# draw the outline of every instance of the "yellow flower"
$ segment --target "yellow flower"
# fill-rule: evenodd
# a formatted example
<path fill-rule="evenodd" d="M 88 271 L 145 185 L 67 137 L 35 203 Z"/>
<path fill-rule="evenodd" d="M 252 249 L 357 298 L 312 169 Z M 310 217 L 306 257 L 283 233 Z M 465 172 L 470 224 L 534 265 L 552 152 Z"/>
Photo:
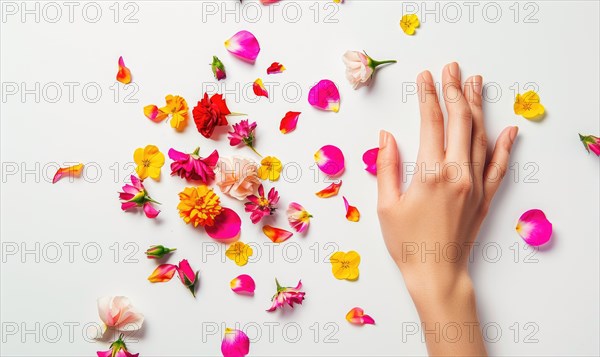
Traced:
<path fill-rule="evenodd" d="M 250 256 L 252 256 L 253 252 L 252 248 L 242 242 L 239 241 L 234 243 L 229 246 L 225 253 L 227 257 L 235 262 L 238 266 L 242 266 L 246 265 Z"/>
<path fill-rule="evenodd" d="M 360 255 L 354 251 L 350 251 L 347 253 L 337 251 L 330 257 L 330 261 L 332 265 L 332 272 L 335 278 L 339 279 L 354 280 L 358 279 L 359 273 Z"/>
<path fill-rule="evenodd" d="M 415 31 L 415 29 L 419 27 L 420 23 L 417 15 L 415 14 L 404 14 L 400 22 L 400 26 L 406 35 L 414 35 Z"/>
<path fill-rule="evenodd" d="M 514 110 L 515 114 L 520 115 L 527 119 L 535 119 L 543 115 L 545 111 L 544 106 L 540 102 L 539 96 L 536 92 L 532 91 L 528 91 L 522 95 L 521 94 L 517 94 L 514 105 Z"/>
<path fill-rule="evenodd" d="M 222 209 L 219 196 L 214 193 L 212 188 L 203 185 L 196 187 L 186 187 L 183 191 L 179 193 L 180 201 L 177 207 L 179 211 L 180 215 L 187 224 L 192 223 L 194 227 L 201 226 L 214 226 L 215 217 L 221 213 Z"/>
<path fill-rule="evenodd" d="M 261 165 L 258 171 L 258 175 L 260 179 L 264 180 L 268 179 L 271 181 L 276 181 L 280 178 L 280 174 L 283 168 L 280 160 L 275 157 L 268 156 L 261 160 Z"/>
<path fill-rule="evenodd" d="M 164 156 L 155 145 L 148 145 L 144 148 L 139 148 L 135 150 L 133 157 L 137 166 L 135 170 L 141 180 L 143 180 L 148 177 L 158 180 L 160 176 L 162 166 L 164 165 L 165 160 Z"/>
<path fill-rule="evenodd" d="M 178 131 L 182 131 L 186 127 L 189 115 L 189 108 L 186 101 L 183 97 L 177 96 L 168 95 L 166 98 L 166 106 L 160 109 L 162 112 L 171 114 L 170 126 Z"/>

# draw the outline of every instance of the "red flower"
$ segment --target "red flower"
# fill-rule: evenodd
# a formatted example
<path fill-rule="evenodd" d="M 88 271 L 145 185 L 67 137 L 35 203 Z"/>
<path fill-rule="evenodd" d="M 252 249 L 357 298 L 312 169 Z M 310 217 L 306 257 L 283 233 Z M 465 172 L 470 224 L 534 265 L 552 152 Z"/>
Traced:
<path fill-rule="evenodd" d="M 205 93 L 203 98 L 192 111 L 194 120 L 198 130 L 204 137 L 209 138 L 211 137 L 216 126 L 228 125 L 228 122 L 226 118 L 227 115 L 231 114 L 221 94 L 214 94 L 209 98 L 207 93 Z"/>

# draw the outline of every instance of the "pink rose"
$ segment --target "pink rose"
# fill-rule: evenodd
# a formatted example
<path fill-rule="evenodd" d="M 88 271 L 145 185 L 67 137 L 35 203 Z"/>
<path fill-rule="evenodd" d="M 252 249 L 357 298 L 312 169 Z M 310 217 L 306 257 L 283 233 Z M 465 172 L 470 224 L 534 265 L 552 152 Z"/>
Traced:
<path fill-rule="evenodd" d="M 216 184 L 224 194 L 239 200 L 244 200 L 248 196 L 256 193 L 260 182 L 258 175 L 258 167 L 256 163 L 247 159 L 236 157 L 230 158 L 220 158 L 216 168 Z"/>
<path fill-rule="evenodd" d="M 119 331 L 127 332 L 139 330 L 141 328 L 144 321 L 144 316 L 135 309 L 131 304 L 129 298 L 122 296 L 109 297 L 98 298 L 98 312 L 100 317 L 106 328 L 113 328 Z"/>
<path fill-rule="evenodd" d="M 369 61 L 368 57 L 364 54 L 356 51 L 348 51 L 343 55 L 343 60 L 346 66 L 346 77 L 350 83 L 355 90 L 360 84 L 367 84 L 370 80 L 374 70 L 369 65 Z"/>

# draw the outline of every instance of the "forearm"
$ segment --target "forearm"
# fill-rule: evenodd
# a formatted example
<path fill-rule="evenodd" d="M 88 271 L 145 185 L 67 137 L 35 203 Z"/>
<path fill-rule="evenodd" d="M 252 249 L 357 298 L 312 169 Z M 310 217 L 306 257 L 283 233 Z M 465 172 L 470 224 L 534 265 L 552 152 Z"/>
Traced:
<path fill-rule="evenodd" d="M 466 272 L 456 274 L 444 272 L 432 278 L 427 278 L 423 276 L 404 276 L 421 320 L 421 329 L 424 335 L 429 354 L 435 356 L 485 356 L 486 353 L 477 314 L 475 294 L 471 280 Z"/>

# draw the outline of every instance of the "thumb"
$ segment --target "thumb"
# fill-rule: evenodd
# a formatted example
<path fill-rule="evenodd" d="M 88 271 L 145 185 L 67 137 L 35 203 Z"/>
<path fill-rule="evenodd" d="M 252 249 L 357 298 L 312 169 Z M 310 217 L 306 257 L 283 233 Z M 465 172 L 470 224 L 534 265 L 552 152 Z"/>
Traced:
<path fill-rule="evenodd" d="M 379 150 L 377 160 L 377 174 L 378 196 L 378 201 L 380 204 L 390 199 L 397 199 L 400 195 L 399 156 L 397 144 L 393 135 L 386 131 L 381 130 L 379 140 Z"/>

